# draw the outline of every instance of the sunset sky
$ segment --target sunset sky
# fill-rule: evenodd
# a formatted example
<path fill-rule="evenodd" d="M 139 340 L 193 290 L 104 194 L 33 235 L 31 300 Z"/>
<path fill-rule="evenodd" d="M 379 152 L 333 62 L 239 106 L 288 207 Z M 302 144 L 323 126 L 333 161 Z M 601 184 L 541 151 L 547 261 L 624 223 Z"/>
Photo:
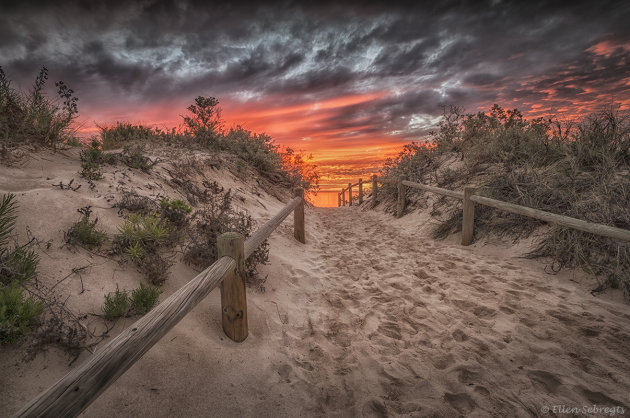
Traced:
<path fill-rule="evenodd" d="M 574 118 L 616 103 L 626 110 L 630 107 L 630 1 L 540 2 L 506 1 L 470 2 L 349 2 L 344 6 L 314 1 L 312 6 L 299 6 L 297 2 L 277 2 L 267 6 L 243 3 L 236 7 L 217 2 L 155 1 L 68 1 L 60 2 L 0 2 L 0 64 L 16 87 L 28 89 L 42 64 L 50 70 L 50 85 L 61 79 L 77 92 L 83 133 L 95 132 L 95 125 L 124 121 L 167 127 L 178 126 L 187 106 L 199 95 L 218 97 L 227 128 L 237 124 L 254 131 L 270 134 L 278 144 L 313 154 L 323 176 L 322 189 L 330 189 L 375 172 L 385 157 L 395 155 L 406 142 L 425 139 L 440 118 L 443 105 L 459 105 L 469 112 L 488 109 L 493 103 L 520 110 L 528 117 L 555 114 L 563 118 Z"/>

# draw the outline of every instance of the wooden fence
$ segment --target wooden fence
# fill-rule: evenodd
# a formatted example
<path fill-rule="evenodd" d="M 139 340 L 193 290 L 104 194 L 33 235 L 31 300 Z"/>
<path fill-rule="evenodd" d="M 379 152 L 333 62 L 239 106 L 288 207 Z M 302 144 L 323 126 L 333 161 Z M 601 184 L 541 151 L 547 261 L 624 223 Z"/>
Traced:
<path fill-rule="evenodd" d="M 246 240 L 239 233 L 227 233 L 218 238 L 219 259 L 198 275 L 100 349 L 82 365 L 72 370 L 57 382 L 26 405 L 14 417 L 73 417 L 78 415 L 126 371 L 217 286 L 221 284 L 222 324 L 225 334 L 235 341 L 243 341 L 247 336 L 247 309 L 244 279 L 244 262 L 269 236 L 293 210 L 294 216 L 294 236 L 299 242 L 305 243 L 304 214 L 304 189 L 297 189 L 294 198 L 277 214 Z"/>
<path fill-rule="evenodd" d="M 406 206 L 406 188 L 409 187 L 427 191 L 457 199 L 463 200 L 462 236 L 461 241 L 462 245 L 469 245 L 473 242 L 474 226 L 475 203 L 488 206 L 511 213 L 529 217 L 594 234 L 620 240 L 630 241 L 630 231 L 606 225 L 593 223 L 570 217 L 551 213 L 540 210 L 493 199 L 475 194 L 477 188 L 471 187 L 466 187 L 460 192 L 409 181 L 402 177 L 397 179 L 379 178 L 375 174 L 372 178 L 372 192 L 371 207 L 376 207 L 378 195 L 378 183 L 397 184 L 397 218 L 402 216 Z M 363 202 L 362 180 L 355 184 L 349 184 L 348 188 L 343 188 L 339 194 L 338 202 L 339 206 L 353 205 L 352 187 L 359 185 L 359 204 Z M 348 199 L 344 198 L 346 190 L 348 194 Z"/>

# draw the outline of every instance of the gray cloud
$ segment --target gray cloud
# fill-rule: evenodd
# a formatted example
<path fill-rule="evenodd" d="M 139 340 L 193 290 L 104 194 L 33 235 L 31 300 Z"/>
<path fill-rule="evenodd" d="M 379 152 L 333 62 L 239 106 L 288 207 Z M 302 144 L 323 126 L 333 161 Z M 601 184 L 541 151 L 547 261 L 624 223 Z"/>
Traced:
<path fill-rule="evenodd" d="M 74 0 L 58 5 L 25 1 L 0 3 L 0 64 L 11 79 L 26 88 L 43 64 L 50 68 L 52 78 L 66 81 L 90 109 L 119 96 L 121 105 L 147 103 L 172 97 L 190 101 L 198 94 L 210 94 L 222 100 L 239 101 L 246 97 L 273 97 L 278 105 L 367 92 L 389 92 L 382 99 L 339 109 L 336 115 L 326 118 L 323 123 L 343 129 L 355 128 L 364 133 L 393 132 L 405 142 L 427 132 L 410 123 L 415 115 L 439 116 L 443 104 L 461 105 L 472 111 L 496 101 L 505 106 L 526 106 L 551 97 L 559 103 L 596 97 L 600 94 L 614 95 L 617 101 L 630 101 L 629 75 L 630 51 L 621 45 L 630 45 L 630 6 L 624 1 L 543 2 L 489 1 L 485 3 L 460 1 L 440 2 L 424 7 L 417 2 L 357 2 L 303 6 L 299 2 L 281 1 L 263 7 L 255 2 L 236 5 L 198 1 L 91 2 Z M 588 49 L 605 40 L 616 47 L 603 56 Z"/>

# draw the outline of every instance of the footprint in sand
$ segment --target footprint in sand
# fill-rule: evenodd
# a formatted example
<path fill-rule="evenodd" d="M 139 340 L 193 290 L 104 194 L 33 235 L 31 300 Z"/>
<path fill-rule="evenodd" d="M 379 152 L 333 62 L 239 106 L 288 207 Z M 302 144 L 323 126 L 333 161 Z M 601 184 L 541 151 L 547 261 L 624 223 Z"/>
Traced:
<path fill-rule="evenodd" d="M 459 412 L 463 414 L 468 414 L 478 407 L 474 401 L 468 394 L 464 393 L 452 393 L 446 392 L 443 397 L 446 402 Z"/>
<path fill-rule="evenodd" d="M 527 375 L 534 385 L 534 386 L 538 386 L 545 390 L 546 392 L 555 394 L 558 389 L 562 384 L 562 381 L 555 375 L 546 371 L 540 370 L 532 370 L 527 372 Z"/>
<path fill-rule="evenodd" d="M 468 340 L 468 336 L 462 330 L 458 329 L 452 333 L 452 335 L 453 339 L 458 342 L 463 342 L 467 340 Z"/>

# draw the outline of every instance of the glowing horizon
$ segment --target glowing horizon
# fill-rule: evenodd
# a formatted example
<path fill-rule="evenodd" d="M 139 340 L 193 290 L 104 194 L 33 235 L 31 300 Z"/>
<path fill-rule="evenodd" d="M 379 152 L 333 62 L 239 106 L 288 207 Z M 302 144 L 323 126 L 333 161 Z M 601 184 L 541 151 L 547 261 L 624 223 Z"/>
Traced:
<path fill-rule="evenodd" d="M 528 119 L 555 114 L 560 120 L 579 118 L 609 105 L 618 104 L 621 111 L 630 111 L 630 33 L 627 22 L 628 4 L 606 7 L 594 2 L 576 2 L 573 7 L 556 7 L 546 3 L 521 5 L 517 2 L 490 2 L 483 7 L 467 2 L 434 7 L 423 4 L 324 4 L 313 7 L 296 3 L 210 6 L 185 0 L 169 1 L 125 2 L 114 8 L 98 2 L 91 8 L 74 1 L 62 7 L 17 3 L 0 13 L 2 70 L 15 85 L 28 90 L 41 65 L 47 65 L 51 81 L 62 80 L 77 93 L 82 136 L 98 133 L 95 124 L 106 125 L 121 121 L 168 129 L 181 125 L 181 116 L 198 95 L 219 98 L 226 129 L 237 125 L 272 137 L 278 145 L 313 155 L 322 175 L 322 189 L 331 190 L 376 172 L 386 158 L 393 157 L 409 142 L 426 140 L 442 115 L 442 106 L 462 106 L 467 114 L 489 110 L 495 103 L 506 109 L 518 108 Z"/>

